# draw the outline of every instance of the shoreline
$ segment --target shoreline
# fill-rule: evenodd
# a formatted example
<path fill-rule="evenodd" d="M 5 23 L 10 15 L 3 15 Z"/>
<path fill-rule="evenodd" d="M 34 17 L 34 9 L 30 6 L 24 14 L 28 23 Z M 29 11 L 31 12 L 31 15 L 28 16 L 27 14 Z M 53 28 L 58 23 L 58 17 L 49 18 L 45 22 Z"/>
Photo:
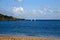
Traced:
<path fill-rule="evenodd" d="M 10 35 L 8 34 L 0 34 L 0 36 L 4 36 L 2 37 L 6 36 L 11 37 L 9 36 L 14 37 L 25 37 L 36 38 L 58 38 L 59 40 L 60 37 L 56 37 L 55 35 L 55 37 L 51 36 L 33 36 L 21 35 L 17 35 L 13 34 L 15 35 L 11 34 Z"/>
<path fill-rule="evenodd" d="M 0 36 L 0 40 L 60 40 L 59 38 L 44 38 L 32 37 L 26 37 L 18 36 L 20 37 L 16 36 Z"/>

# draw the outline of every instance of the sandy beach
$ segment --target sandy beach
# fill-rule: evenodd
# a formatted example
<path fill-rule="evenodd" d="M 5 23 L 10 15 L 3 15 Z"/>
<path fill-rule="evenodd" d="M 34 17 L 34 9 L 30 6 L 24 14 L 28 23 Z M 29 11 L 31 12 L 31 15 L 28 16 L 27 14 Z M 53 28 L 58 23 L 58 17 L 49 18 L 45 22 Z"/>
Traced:
<path fill-rule="evenodd" d="M 0 40 L 60 40 L 60 39 L 56 38 L 42 38 L 30 37 L 22 37 L 10 36 L 0 36 Z"/>

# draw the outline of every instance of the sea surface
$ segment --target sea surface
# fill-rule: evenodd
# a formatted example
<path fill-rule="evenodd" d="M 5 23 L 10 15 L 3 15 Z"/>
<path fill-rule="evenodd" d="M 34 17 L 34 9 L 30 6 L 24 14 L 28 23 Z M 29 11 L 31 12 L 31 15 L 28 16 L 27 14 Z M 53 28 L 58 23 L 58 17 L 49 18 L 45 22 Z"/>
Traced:
<path fill-rule="evenodd" d="M 60 20 L 45 20 L 33 21 L 29 21 L 25 20 L 23 21 L 0 21 L 0 36 L 3 35 L 17 36 L 25 36 L 38 37 L 51 38 L 60 38 Z"/>

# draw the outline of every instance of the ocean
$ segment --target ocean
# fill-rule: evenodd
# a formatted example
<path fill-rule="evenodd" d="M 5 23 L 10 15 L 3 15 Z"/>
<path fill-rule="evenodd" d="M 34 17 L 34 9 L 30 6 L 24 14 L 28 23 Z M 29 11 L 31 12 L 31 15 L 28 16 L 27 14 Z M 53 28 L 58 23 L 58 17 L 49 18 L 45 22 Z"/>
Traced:
<path fill-rule="evenodd" d="M 24 36 L 35 37 L 48 38 L 60 38 L 60 20 L 45 20 L 31 21 L 26 20 L 22 21 L 0 21 L 0 37 L 1 35 L 4 36 L 2 35 L 15 36 Z"/>

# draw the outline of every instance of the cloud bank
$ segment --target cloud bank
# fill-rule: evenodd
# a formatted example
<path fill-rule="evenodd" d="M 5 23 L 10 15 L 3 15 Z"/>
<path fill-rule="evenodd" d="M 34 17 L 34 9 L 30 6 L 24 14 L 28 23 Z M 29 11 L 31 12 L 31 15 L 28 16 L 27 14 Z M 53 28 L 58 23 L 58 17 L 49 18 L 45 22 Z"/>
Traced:
<path fill-rule="evenodd" d="M 47 6 L 46 8 L 31 9 L 30 11 L 28 10 L 26 11 L 26 9 L 24 9 L 23 7 L 15 7 L 13 8 L 13 12 L 18 15 L 20 14 L 23 18 L 26 18 L 26 19 L 60 19 L 60 9 L 56 9 L 56 8 L 48 8 Z M 22 14 L 23 12 L 24 14 Z M 25 11 L 26 11 L 26 12 Z"/>

